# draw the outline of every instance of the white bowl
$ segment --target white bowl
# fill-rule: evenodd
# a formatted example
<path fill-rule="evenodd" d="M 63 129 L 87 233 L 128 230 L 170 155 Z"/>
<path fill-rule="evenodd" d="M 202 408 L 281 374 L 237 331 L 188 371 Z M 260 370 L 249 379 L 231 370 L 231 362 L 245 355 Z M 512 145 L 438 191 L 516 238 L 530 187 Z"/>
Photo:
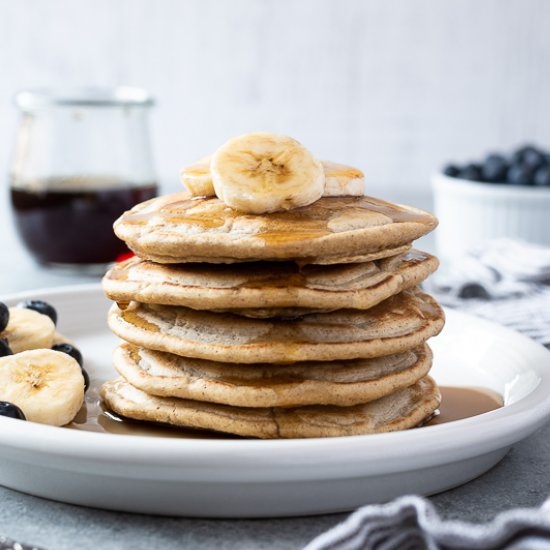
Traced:
<path fill-rule="evenodd" d="M 436 233 L 436 244 L 439 255 L 449 258 L 458 256 L 483 241 L 500 237 L 516 238 L 543 245 L 550 245 L 550 187 L 534 187 L 476 182 L 449 177 L 437 172 L 432 178 L 436 214 L 440 223 Z"/>

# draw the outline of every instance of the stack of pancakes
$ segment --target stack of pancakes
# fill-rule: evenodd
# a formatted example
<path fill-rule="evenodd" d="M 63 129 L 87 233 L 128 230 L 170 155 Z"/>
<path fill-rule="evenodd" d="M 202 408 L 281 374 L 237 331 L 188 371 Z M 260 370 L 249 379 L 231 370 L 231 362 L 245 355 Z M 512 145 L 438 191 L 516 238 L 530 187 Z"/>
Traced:
<path fill-rule="evenodd" d="M 127 418 L 262 438 L 326 437 L 385 432 L 417 426 L 433 414 L 440 404 L 439 390 L 428 374 L 433 359 L 426 341 L 443 329 L 444 314 L 434 299 L 418 289 L 418 285 L 438 267 L 437 258 L 411 248 L 412 241 L 432 230 L 438 221 L 429 213 L 367 197 L 324 197 L 308 206 L 270 214 L 245 214 L 230 208 L 217 198 L 194 198 L 184 192 L 145 201 L 120 217 L 114 229 L 137 256 L 114 267 L 102 281 L 107 296 L 115 301 L 109 314 L 109 326 L 124 341 L 115 352 L 114 364 L 122 378 L 105 383 L 101 391 L 106 406 Z"/>

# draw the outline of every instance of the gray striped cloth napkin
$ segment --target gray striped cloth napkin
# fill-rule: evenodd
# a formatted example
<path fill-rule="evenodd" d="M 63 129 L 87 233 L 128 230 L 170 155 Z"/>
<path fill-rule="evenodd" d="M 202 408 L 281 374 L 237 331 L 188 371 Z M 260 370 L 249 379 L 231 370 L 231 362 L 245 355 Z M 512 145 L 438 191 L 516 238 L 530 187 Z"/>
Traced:
<path fill-rule="evenodd" d="M 550 499 L 539 509 L 516 509 L 500 514 L 493 522 L 483 525 L 441 520 L 430 503 L 425 499 L 415 496 L 406 496 L 385 505 L 372 505 L 361 508 L 341 524 L 314 539 L 304 550 L 544 550 L 550 550 Z M 441 303 L 500 323 L 525 334 L 543 345 L 550 347 L 550 248 L 506 239 L 500 239 L 484 243 L 442 269 L 440 273 L 424 284 L 425 289 L 436 297 Z"/>
<path fill-rule="evenodd" d="M 519 241 L 500 239 L 483 243 L 442 270 L 424 284 L 425 289 L 436 297 L 443 305 L 460 309 L 469 313 L 495 321 L 525 334 L 543 345 L 550 347 L 550 248 Z"/>
<path fill-rule="evenodd" d="M 415 496 L 405 496 L 385 505 L 373 505 L 363 507 L 350 516 L 347 520 L 321 535 L 308 544 L 303 550 L 502 550 L 550 550 L 550 499 L 539 509 L 517 509 L 500 514 L 490 523 L 481 525 L 455 521 L 444 521 L 439 518 L 432 505 L 425 499 Z"/>
<path fill-rule="evenodd" d="M 0 536 L 0 550 L 41 550 L 40 548 L 20 543 L 2 536 Z"/>

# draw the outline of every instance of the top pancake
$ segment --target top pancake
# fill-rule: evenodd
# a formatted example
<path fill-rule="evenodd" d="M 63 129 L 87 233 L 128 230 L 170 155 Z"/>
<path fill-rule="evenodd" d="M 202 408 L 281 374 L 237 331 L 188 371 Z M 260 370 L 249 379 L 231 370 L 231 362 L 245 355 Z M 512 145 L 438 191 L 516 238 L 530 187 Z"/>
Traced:
<path fill-rule="evenodd" d="M 232 209 L 216 198 L 192 197 L 189 193 L 183 192 L 156 198 L 140 204 L 121 216 L 114 224 L 115 232 L 139 257 L 161 263 L 207 262 L 212 263 L 226 263 L 261 260 L 294 260 L 306 263 L 328 263 L 364 261 L 385 257 L 435 228 L 438 222 L 432 214 L 410 207 L 400 206 L 370 197 L 325 197 L 308 206 L 288 211 L 261 215 L 246 214 Z"/>

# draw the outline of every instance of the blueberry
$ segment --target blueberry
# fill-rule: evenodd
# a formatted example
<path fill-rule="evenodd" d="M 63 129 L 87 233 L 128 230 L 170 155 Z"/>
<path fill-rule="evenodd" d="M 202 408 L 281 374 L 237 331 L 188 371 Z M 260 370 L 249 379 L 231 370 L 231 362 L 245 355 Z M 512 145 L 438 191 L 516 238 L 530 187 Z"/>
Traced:
<path fill-rule="evenodd" d="M 518 148 L 512 155 L 511 162 L 513 164 L 524 164 L 528 160 L 533 160 L 540 152 L 536 147 L 530 144 L 528 144 Z"/>
<path fill-rule="evenodd" d="M 538 168 L 546 163 L 546 159 L 544 153 L 538 150 L 534 149 L 530 149 L 524 154 L 523 163 L 527 166 L 534 169 Z"/>
<path fill-rule="evenodd" d="M 81 368 L 83 377 L 84 379 L 84 391 L 86 392 L 88 389 L 90 385 L 90 380 L 89 376 L 87 372 L 84 368 Z"/>
<path fill-rule="evenodd" d="M 89 376 L 87 372 L 83 367 L 83 358 L 82 354 L 76 347 L 71 344 L 67 343 L 62 343 L 53 345 L 51 350 L 53 350 L 65 353 L 74 358 L 78 363 L 81 368 L 84 379 L 84 384 L 85 390 L 86 392 L 90 384 Z"/>
<path fill-rule="evenodd" d="M 506 160 L 502 155 L 496 154 L 492 154 L 487 156 L 481 170 L 484 181 L 496 183 L 500 183 L 505 182 L 508 168 L 508 164 Z"/>
<path fill-rule="evenodd" d="M 83 357 L 80 351 L 74 346 L 68 343 L 62 343 L 53 345 L 51 350 L 62 352 L 67 354 L 75 359 L 82 368 L 83 364 Z"/>
<path fill-rule="evenodd" d="M 535 186 L 550 186 L 550 165 L 546 165 L 538 168 L 534 175 L 533 182 Z"/>
<path fill-rule="evenodd" d="M 16 307 L 20 307 L 33 310 L 50 317 L 54 324 L 57 324 L 57 313 L 54 307 L 46 302 L 39 300 L 28 300 L 19 303 Z"/>
<path fill-rule="evenodd" d="M 0 337 L 0 357 L 8 356 L 9 355 L 13 355 L 13 352 L 10 347 L 7 340 L 5 339 L 1 339 Z"/>
<path fill-rule="evenodd" d="M 458 177 L 460 173 L 460 169 L 455 165 L 450 164 L 445 166 L 442 173 L 450 177 Z"/>
<path fill-rule="evenodd" d="M 507 176 L 507 182 L 511 184 L 518 185 L 531 185 L 533 177 L 533 170 L 525 165 L 521 164 L 515 164 L 510 167 Z"/>
<path fill-rule="evenodd" d="M 463 179 L 475 181 L 482 181 L 481 168 L 479 164 L 470 163 L 461 169 L 460 173 L 460 177 Z"/>
<path fill-rule="evenodd" d="M 8 324 L 9 320 L 9 308 L 4 303 L 0 302 L 0 332 L 4 331 Z"/>
<path fill-rule="evenodd" d="M 25 420 L 27 419 L 21 409 L 15 405 L 11 403 L 3 401 L 0 401 L 0 416 L 3 416 L 16 419 Z"/>

